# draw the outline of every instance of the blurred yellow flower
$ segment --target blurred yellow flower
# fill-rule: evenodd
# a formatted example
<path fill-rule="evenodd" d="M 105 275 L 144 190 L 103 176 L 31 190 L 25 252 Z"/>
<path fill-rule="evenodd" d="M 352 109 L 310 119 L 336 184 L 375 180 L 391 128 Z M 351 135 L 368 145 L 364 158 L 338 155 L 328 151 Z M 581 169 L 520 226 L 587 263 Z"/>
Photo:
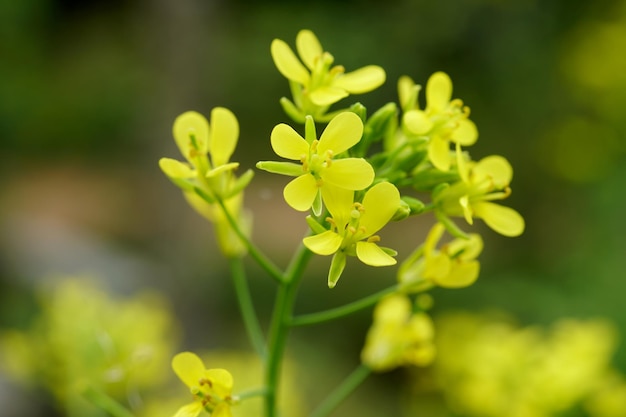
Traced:
<path fill-rule="evenodd" d="M 434 334 L 434 327 L 431 319 L 425 312 L 413 313 L 410 298 L 400 294 L 393 294 L 382 299 L 375 308 L 373 323 L 367 334 L 366 342 L 361 354 L 361 361 L 374 371 L 387 371 L 401 366 L 408 365 L 427 366 L 435 359 L 435 347 L 433 342 Z"/>
<path fill-rule="evenodd" d="M 402 121 L 404 128 L 412 135 L 424 136 L 429 138 L 428 147 L 428 156 L 433 165 L 439 170 L 448 171 L 451 165 L 452 159 L 450 147 L 450 142 L 465 146 L 473 145 L 479 136 L 476 126 L 469 118 L 469 108 L 459 99 L 452 100 L 452 83 L 448 75 L 443 72 L 435 72 L 429 79 L 426 86 L 426 106 L 424 110 L 417 108 L 412 108 L 404 113 Z M 412 96 L 416 98 L 417 90 L 413 87 L 414 83 L 406 76 L 399 80 L 399 90 L 401 105 L 406 108 L 411 105 Z"/>
<path fill-rule="evenodd" d="M 230 407 L 233 400 L 232 393 L 233 379 L 231 374 L 226 369 L 207 369 L 201 359 L 193 353 L 189 352 L 182 352 L 173 357 L 172 363 L 172 367 L 177 375 L 189 388 L 194 400 L 193 402 L 182 407 L 178 411 L 174 417 L 195 417 L 203 410 L 209 412 L 212 417 L 232 417 Z"/>
<path fill-rule="evenodd" d="M 477 234 L 470 234 L 467 239 L 457 238 L 437 249 L 437 245 L 442 237 L 445 229 L 441 223 L 437 223 L 431 229 L 423 245 L 418 248 L 400 267 L 398 273 L 398 279 L 403 289 L 407 291 L 423 291 L 434 285 L 450 288 L 459 288 L 468 286 L 475 282 L 479 274 L 481 264 L 476 259 L 483 250 L 483 239 Z"/>

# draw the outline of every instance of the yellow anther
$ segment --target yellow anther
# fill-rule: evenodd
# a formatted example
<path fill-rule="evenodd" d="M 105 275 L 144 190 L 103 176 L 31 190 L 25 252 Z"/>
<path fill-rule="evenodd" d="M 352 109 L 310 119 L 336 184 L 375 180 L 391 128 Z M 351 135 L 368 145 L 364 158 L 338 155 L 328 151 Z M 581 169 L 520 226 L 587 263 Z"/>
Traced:
<path fill-rule="evenodd" d="M 379 242 L 381 240 L 379 236 L 377 235 L 371 235 L 367 240 L 367 242 L 372 243 Z"/>
<path fill-rule="evenodd" d="M 353 226 L 348 226 L 348 230 L 351 234 L 355 234 L 357 231 L 357 229 Z"/>
<path fill-rule="evenodd" d="M 310 148 L 310 152 L 317 152 L 317 148 L 319 143 L 319 140 L 315 140 L 311 143 Z"/>

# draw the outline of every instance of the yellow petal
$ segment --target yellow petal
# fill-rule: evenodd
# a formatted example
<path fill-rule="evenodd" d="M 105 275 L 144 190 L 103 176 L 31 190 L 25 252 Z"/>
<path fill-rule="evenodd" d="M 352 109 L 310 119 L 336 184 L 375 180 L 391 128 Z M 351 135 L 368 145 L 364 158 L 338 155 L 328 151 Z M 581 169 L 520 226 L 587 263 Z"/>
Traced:
<path fill-rule="evenodd" d="M 367 187 L 372 183 L 375 174 L 373 168 L 365 159 L 359 158 L 344 158 L 346 159 L 333 160 L 330 166 L 321 171 L 320 175 L 323 181 L 334 186 L 350 190 L 361 190 Z"/>
<path fill-rule="evenodd" d="M 330 255 L 336 252 L 339 248 L 343 240 L 341 236 L 332 231 L 327 231 L 320 234 L 312 236 L 309 236 L 303 239 L 303 243 L 308 249 L 317 254 L 322 255 Z"/>
<path fill-rule="evenodd" d="M 208 178 L 212 178 L 218 176 L 223 173 L 229 171 L 234 170 L 239 167 L 239 163 L 237 162 L 232 162 L 230 163 L 222 164 L 211 170 L 207 171 L 206 176 Z"/>
<path fill-rule="evenodd" d="M 481 236 L 477 234 L 470 234 L 468 239 L 455 239 L 446 245 L 447 249 L 446 250 L 449 255 L 457 258 L 463 261 L 468 261 L 473 260 L 479 256 L 483 248 L 483 242 Z"/>
<path fill-rule="evenodd" d="M 443 235 L 445 231 L 444 225 L 440 223 L 436 223 L 431 229 L 428 234 L 424 244 L 424 252 L 426 256 L 430 256 L 430 255 L 435 249 Z"/>
<path fill-rule="evenodd" d="M 215 107 L 211 113 L 211 137 L 209 143 L 209 151 L 211 154 L 211 159 L 215 167 L 226 164 L 228 162 L 236 147 L 239 134 L 239 127 L 238 122 L 234 114 L 228 109 L 221 107 Z"/>
<path fill-rule="evenodd" d="M 349 94 L 344 88 L 326 86 L 317 88 L 310 93 L 309 98 L 315 105 L 320 106 L 329 106 L 348 96 Z"/>
<path fill-rule="evenodd" d="M 296 47 L 299 55 L 302 60 L 309 69 L 313 70 L 317 61 L 324 51 L 318 39 L 312 31 L 304 29 L 299 32 L 296 38 Z"/>
<path fill-rule="evenodd" d="M 440 112 L 448 106 L 452 96 L 452 83 L 448 75 L 443 72 L 435 72 L 429 79 L 426 86 L 426 93 L 427 107 L 428 111 L 436 112 Z"/>
<path fill-rule="evenodd" d="M 458 125 L 452 132 L 450 137 L 452 141 L 461 145 L 466 146 L 473 145 L 476 141 L 478 137 L 478 132 L 475 124 L 470 119 L 463 118 L 457 121 Z"/>
<path fill-rule="evenodd" d="M 443 139 L 439 135 L 434 135 L 431 139 L 428 149 L 428 155 L 430 160 L 434 166 L 438 169 L 442 171 L 448 171 L 451 163 L 450 159 L 450 153 L 449 142 Z"/>
<path fill-rule="evenodd" d="M 339 229 L 343 229 L 351 219 L 351 212 L 353 208 L 354 191 L 341 188 L 327 184 L 321 188 L 322 196 L 325 205 L 332 217 L 336 225 Z"/>
<path fill-rule="evenodd" d="M 161 158 L 159 161 L 159 165 L 161 169 L 168 177 L 186 179 L 195 177 L 196 171 L 187 164 L 170 158 Z"/>
<path fill-rule="evenodd" d="M 173 357 L 172 364 L 172 368 L 179 378 L 189 387 L 199 387 L 200 381 L 205 375 L 205 366 L 201 359 L 193 353 L 189 352 L 182 352 Z"/>
<path fill-rule="evenodd" d="M 189 111 L 180 115 L 175 119 L 173 127 L 173 135 L 181 153 L 186 159 L 191 160 L 191 152 L 194 148 L 198 149 L 200 153 L 205 153 L 208 151 L 209 137 L 209 124 L 205 117 L 199 113 L 193 111 Z M 192 140 L 195 141 L 196 146 L 192 146 Z"/>
<path fill-rule="evenodd" d="M 388 182 L 382 182 L 375 185 L 366 192 L 362 202 L 364 210 L 360 218 L 359 227 L 365 229 L 366 237 L 371 236 L 379 230 L 390 221 L 400 205 L 400 195 L 398 189 L 392 184 Z"/>
<path fill-rule="evenodd" d="M 385 82 L 386 76 L 384 69 L 378 66 L 370 65 L 348 73 L 340 75 L 333 81 L 332 85 L 343 89 L 352 94 L 362 94 L 373 90 L 379 87 Z"/>
<path fill-rule="evenodd" d="M 222 398 L 224 398 L 231 395 L 233 384 L 233 378 L 231 374 L 226 369 L 210 369 L 205 371 L 205 376 L 212 384 L 211 388 L 216 394 Z"/>
<path fill-rule="evenodd" d="M 441 287 L 450 288 L 460 288 L 468 286 L 474 283 L 478 277 L 480 268 L 480 263 L 476 261 L 453 263 L 448 274 L 434 279 L 435 283 Z"/>
<path fill-rule="evenodd" d="M 306 140 L 299 135 L 292 127 L 286 124 L 280 124 L 275 126 L 271 133 L 271 145 L 275 153 L 281 157 L 293 160 L 300 160 L 304 157 L 308 156 L 310 147 Z"/>
<path fill-rule="evenodd" d="M 174 416 L 175 417 L 194 417 L 198 416 L 203 409 L 202 403 L 198 401 L 188 404 L 180 408 Z"/>
<path fill-rule="evenodd" d="M 521 235 L 524 232 L 525 224 L 523 217 L 518 212 L 513 209 L 493 203 L 481 201 L 472 204 L 472 207 L 476 216 L 482 218 L 485 223 L 493 230 L 505 236 L 513 237 Z"/>
<path fill-rule="evenodd" d="M 232 417 L 232 414 L 230 406 L 228 403 L 223 402 L 217 405 L 211 414 L 211 417 Z"/>
<path fill-rule="evenodd" d="M 482 159 L 472 168 L 473 182 L 481 182 L 488 179 L 492 181 L 495 187 L 500 189 L 508 186 L 512 180 L 513 170 L 509 162 L 503 157 L 496 155 L 492 155 Z"/>
<path fill-rule="evenodd" d="M 436 252 L 426 258 L 425 266 L 423 273 L 424 277 L 436 282 L 438 280 L 444 277 L 450 273 L 451 266 L 451 262 L 450 258 L 446 255 L 440 252 Z"/>
<path fill-rule="evenodd" d="M 283 192 L 285 200 L 291 207 L 299 211 L 306 211 L 310 209 L 318 192 L 317 180 L 311 175 L 307 173 L 296 178 L 287 184 Z"/>
<path fill-rule="evenodd" d="M 431 130 L 433 126 L 432 122 L 425 112 L 420 110 L 410 110 L 404 114 L 403 119 L 403 123 L 409 132 L 414 134 L 419 135 L 425 134 Z"/>
<path fill-rule="evenodd" d="M 309 73 L 305 67 L 298 59 L 289 46 L 283 41 L 279 39 L 274 39 L 271 45 L 271 54 L 275 64 L 281 74 L 288 79 L 304 85 L 308 84 L 310 78 Z"/>
<path fill-rule="evenodd" d="M 410 77 L 405 75 L 400 77 L 398 81 L 398 92 L 400 107 L 406 112 L 416 104 L 417 92 L 419 92 L 420 86 L 416 85 L 414 81 Z"/>
<path fill-rule="evenodd" d="M 406 296 L 400 293 L 396 293 L 385 297 L 379 301 L 374 311 L 374 321 L 378 324 L 379 322 L 386 323 L 404 323 L 411 314 L 411 300 Z"/>
<path fill-rule="evenodd" d="M 332 151 L 334 156 L 336 156 L 349 149 L 361 140 L 363 129 L 363 124 L 359 116 L 351 112 L 343 112 L 333 118 L 329 123 L 321 135 L 318 146 L 318 154 L 323 155 L 328 150 Z"/>
<path fill-rule="evenodd" d="M 356 245 L 356 251 L 358 259 L 364 263 L 371 266 L 388 266 L 396 264 L 396 260 L 385 252 L 377 245 L 371 242 L 359 241 Z"/>

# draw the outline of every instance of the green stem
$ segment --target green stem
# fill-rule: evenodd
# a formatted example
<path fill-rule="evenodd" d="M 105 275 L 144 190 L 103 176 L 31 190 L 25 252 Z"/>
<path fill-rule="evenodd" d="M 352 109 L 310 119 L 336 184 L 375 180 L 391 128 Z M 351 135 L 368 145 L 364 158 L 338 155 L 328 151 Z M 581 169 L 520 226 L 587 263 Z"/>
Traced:
<path fill-rule="evenodd" d="M 269 355 L 266 366 L 266 373 L 265 377 L 267 390 L 266 403 L 266 417 L 277 417 L 277 390 L 279 383 L 281 369 L 293 307 L 293 305 L 298 286 L 306 265 L 312 254 L 304 245 L 300 245 L 292 260 L 278 289 L 270 327 L 269 351 Z"/>
<path fill-rule="evenodd" d="M 254 243 L 250 241 L 246 235 L 239 227 L 237 222 L 232 215 L 221 198 L 216 198 L 217 202 L 220 206 L 231 227 L 243 243 L 251 256 L 273 279 L 279 283 L 281 283 L 283 279 L 283 275 L 281 270 L 265 255 L 258 249 Z"/>
<path fill-rule="evenodd" d="M 250 291 L 246 277 L 242 259 L 238 258 L 230 258 L 229 261 L 234 285 L 245 328 L 255 351 L 256 351 L 262 359 L 266 356 L 266 349 L 265 340 L 256 312 L 254 308 Z"/>
<path fill-rule="evenodd" d="M 236 395 L 238 401 L 242 401 L 247 399 L 250 398 L 267 395 L 267 389 L 265 388 L 256 388 L 258 389 L 253 389 L 247 390 Z"/>
<path fill-rule="evenodd" d="M 297 316 L 292 319 L 290 323 L 291 326 L 303 326 L 316 324 L 336 319 L 369 307 L 377 303 L 381 298 L 398 290 L 398 286 L 397 284 L 364 298 L 339 307 L 320 312 Z"/>
<path fill-rule="evenodd" d="M 115 400 L 103 392 L 90 385 L 82 390 L 82 396 L 113 417 L 134 417 L 134 415 L 127 409 Z"/>
<path fill-rule="evenodd" d="M 366 366 L 362 364 L 352 372 L 313 412 L 309 417 L 326 417 L 360 385 L 370 374 L 371 370 Z"/>

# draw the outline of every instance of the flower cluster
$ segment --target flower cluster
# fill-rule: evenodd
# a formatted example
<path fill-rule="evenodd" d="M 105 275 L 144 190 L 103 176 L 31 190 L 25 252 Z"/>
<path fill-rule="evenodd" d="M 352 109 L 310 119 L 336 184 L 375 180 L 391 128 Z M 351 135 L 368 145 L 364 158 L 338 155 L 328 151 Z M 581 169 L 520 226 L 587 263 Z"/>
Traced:
<path fill-rule="evenodd" d="M 168 177 L 183 190 L 190 204 L 214 223 L 222 249 L 235 262 L 247 252 L 280 285 L 267 344 L 261 327 L 256 321 L 240 266 L 233 272 L 242 312 L 255 349 L 267 362 L 265 396 L 267 417 L 275 417 L 277 384 L 286 332 L 291 325 L 317 323 L 378 302 L 361 356 L 361 371 L 348 379 L 348 384 L 358 380 L 364 372 L 389 370 L 404 365 L 426 366 L 434 360 L 434 325 L 417 300 L 432 287 L 460 288 L 470 285 L 478 278 L 483 240 L 479 234 L 465 232 L 452 218 L 461 217 L 471 226 L 477 217 L 503 236 L 518 236 L 524 231 L 524 220 L 516 210 L 494 203 L 511 195 L 512 167 L 504 157 L 493 155 L 474 161 L 466 149 L 478 140 L 478 130 L 465 103 L 452 95 L 452 80 L 443 72 L 436 72 L 427 80 L 425 107 L 417 103 L 421 87 L 405 75 L 398 82 L 399 103 L 387 103 L 371 114 L 359 103 L 332 111 L 330 107 L 353 94 L 369 93 L 383 84 L 386 77 L 384 69 L 371 65 L 346 73 L 310 30 L 301 30 L 296 37 L 297 56 L 284 40 L 274 39 L 270 53 L 279 72 L 287 78 L 293 98 L 282 98 L 280 104 L 294 123 L 278 123 L 272 130 L 268 141 L 276 155 L 285 160 L 257 162 L 256 167 L 266 172 L 292 177 L 283 190 L 284 201 L 296 211 L 305 213 L 309 230 L 288 268 L 283 273 L 254 246 L 249 237 L 250 222 L 242 208 L 243 191 L 253 177 L 250 170 L 238 179 L 233 173 L 238 164 L 230 161 L 238 136 L 238 123 L 232 112 L 218 107 L 211 112 L 211 129 L 205 118 L 194 112 L 183 113 L 174 123 L 174 137 L 187 163 L 163 157 L 159 164 Z M 350 256 L 374 268 L 396 266 L 398 257 L 403 258 L 397 272 L 398 284 L 364 301 L 318 314 L 293 317 L 292 312 L 297 285 L 310 254 L 332 257 L 326 281 L 329 288 L 335 287 L 346 270 Z M 203 410 L 215 416 L 230 416 L 230 406 L 234 404 L 231 375 L 223 369 L 206 370 L 201 360 L 189 352 L 174 357 L 173 369 L 190 389 L 195 402 L 181 408 L 177 415 L 194 417 Z M 407 252 L 380 245 L 382 232 L 392 222 L 408 221 L 430 211 L 437 220 L 423 242 L 405 239 L 410 246 Z M 330 411 L 328 403 L 321 408 L 321 416 Z"/>
<path fill-rule="evenodd" d="M 249 170 L 238 179 L 233 172 L 240 164 L 229 161 L 236 147 L 239 134 L 239 124 L 234 114 L 226 108 L 216 107 L 211 112 L 211 127 L 205 117 L 194 111 L 183 113 L 174 121 L 173 132 L 174 138 L 182 155 L 187 159 L 186 163 L 170 158 L 160 158 L 159 165 L 162 170 L 183 192 L 186 199 L 194 209 L 216 225 L 216 232 L 221 249 L 228 256 L 237 256 L 245 253 L 245 249 L 226 216 L 231 215 L 241 226 L 241 230 L 249 233 L 251 226 L 250 217 L 242 210 L 243 190 L 253 178 L 253 171 Z"/>

